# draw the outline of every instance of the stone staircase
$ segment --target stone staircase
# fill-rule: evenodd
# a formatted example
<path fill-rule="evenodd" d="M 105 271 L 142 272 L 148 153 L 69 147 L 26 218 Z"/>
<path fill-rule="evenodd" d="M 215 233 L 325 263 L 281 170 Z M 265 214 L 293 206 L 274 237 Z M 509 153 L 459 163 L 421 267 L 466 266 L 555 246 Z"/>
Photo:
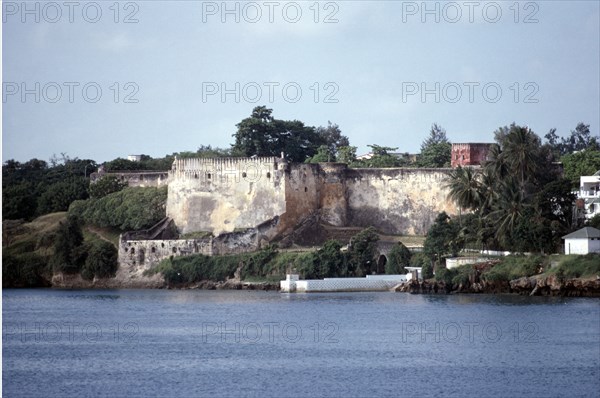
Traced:
<path fill-rule="evenodd" d="M 329 225 L 324 224 L 320 224 L 320 228 L 322 229 L 325 240 L 337 240 L 343 244 L 348 244 L 351 238 L 358 233 L 364 229 L 360 227 L 336 227 Z"/>

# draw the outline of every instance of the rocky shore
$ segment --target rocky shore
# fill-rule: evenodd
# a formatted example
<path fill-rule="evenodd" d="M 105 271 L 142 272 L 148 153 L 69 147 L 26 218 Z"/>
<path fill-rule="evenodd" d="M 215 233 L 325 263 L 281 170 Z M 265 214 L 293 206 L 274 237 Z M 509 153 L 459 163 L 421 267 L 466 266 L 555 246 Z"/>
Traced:
<path fill-rule="evenodd" d="M 471 294 L 483 293 L 488 294 L 503 294 L 508 293 L 533 296 L 591 297 L 600 297 L 600 279 L 595 277 L 584 279 L 580 278 L 560 280 L 554 275 L 538 275 L 530 277 L 524 277 L 509 281 L 502 281 L 492 282 L 483 280 L 469 281 L 463 284 L 455 284 L 450 286 L 445 283 L 431 279 L 420 282 L 412 281 L 396 286 L 395 291 L 416 294 L 458 294 L 462 293 Z"/>
<path fill-rule="evenodd" d="M 128 288 L 161 289 L 192 289 L 215 290 L 262 290 L 266 291 L 279 290 L 279 283 L 271 282 L 246 282 L 230 280 L 226 281 L 202 281 L 194 284 L 168 285 L 160 275 L 156 275 L 152 277 L 143 278 L 124 281 L 117 278 L 96 279 L 89 281 L 84 279 L 78 274 L 74 275 L 62 274 L 55 274 L 52 278 L 50 287 L 68 289 L 124 289 Z"/>

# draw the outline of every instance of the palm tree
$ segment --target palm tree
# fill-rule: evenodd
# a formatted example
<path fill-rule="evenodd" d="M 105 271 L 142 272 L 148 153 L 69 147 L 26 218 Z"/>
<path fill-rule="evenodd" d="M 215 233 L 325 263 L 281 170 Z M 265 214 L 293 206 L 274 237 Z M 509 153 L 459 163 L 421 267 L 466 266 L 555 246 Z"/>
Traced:
<path fill-rule="evenodd" d="M 505 160 L 500 144 L 492 144 L 489 150 L 487 155 L 487 159 L 483 166 L 486 171 L 497 178 L 502 179 L 509 175 L 509 169 L 508 165 Z"/>
<path fill-rule="evenodd" d="M 459 166 L 450 173 L 445 182 L 445 187 L 449 189 L 449 197 L 461 208 L 474 210 L 479 207 L 481 203 L 480 186 L 478 179 L 479 174 L 469 167 L 463 168 Z"/>
<path fill-rule="evenodd" d="M 502 154 L 513 175 L 517 177 L 522 196 L 525 196 L 525 186 L 527 181 L 531 181 L 535 179 L 535 175 L 539 164 L 537 155 L 540 144 L 540 139 L 530 130 L 526 127 L 521 127 L 513 125 L 510 130 L 504 141 Z"/>
<path fill-rule="evenodd" d="M 503 179 L 495 174 L 493 168 L 484 168 L 480 175 L 480 185 L 479 183 L 480 190 L 479 194 L 481 203 L 479 214 L 482 215 L 489 211 L 497 200 L 499 195 L 498 190 L 499 182 Z"/>
<path fill-rule="evenodd" d="M 487 216 L 488 220 L 491 224 L 496 226 L 496 231 L 495 236 L 496 240 L 505 246 L 509 245 L 512 234 L 516 226 L 521 220 L 524 215 L 524 211 L 528 206 L 524 200 L 521 190 L 517 189 L 517 185 L 515 179 L 508 179 L 500 183 L 500 190 L 498 198 L 494 205 L 492 210 Z"/>

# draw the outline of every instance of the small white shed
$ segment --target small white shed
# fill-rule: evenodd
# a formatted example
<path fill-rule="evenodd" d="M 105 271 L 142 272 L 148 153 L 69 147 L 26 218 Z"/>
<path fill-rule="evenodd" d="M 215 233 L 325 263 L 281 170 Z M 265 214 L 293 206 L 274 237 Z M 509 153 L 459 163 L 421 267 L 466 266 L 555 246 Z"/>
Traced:
<path fill-rule="evenodd" d="M 585 227 L 562 237 L 565 241 L 565 254 L 573 254 L 584 255 L 590 253 L 600 253 L 600 230 L 592 227 Z"/>

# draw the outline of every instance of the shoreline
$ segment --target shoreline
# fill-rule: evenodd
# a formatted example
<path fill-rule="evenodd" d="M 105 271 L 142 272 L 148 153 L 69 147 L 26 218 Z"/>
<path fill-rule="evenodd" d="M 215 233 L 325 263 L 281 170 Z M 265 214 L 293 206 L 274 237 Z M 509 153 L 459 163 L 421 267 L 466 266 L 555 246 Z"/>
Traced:
<path fill-rule="evenodd" d="M 476 295 L 480 294 L 503 295 L 568 297 L 585 297 L 600 298 L 600 278 L 577 278 L 560 281 L 554 276 L 537 275 L 530 277 L 524 277 L 509 281 L 467 283 L 458 285 L 448 286 L 442 281 L 437 281 L 430 279 L 423 281 L 410 281 L 399 285 L 388 291 L 394 293 L 424 294 L 433 295 Z M 52 278 L 52 283 L 46 286 L 28 287 L 6 286 L 2 289 L 36 289 L 41 288 L 75 290 L 84 289 L 154 289 L 177 290 L 235 290 L 268 291 L 281 291 L 279 282 L 265 281 L 241 281 L 237 280 L 217 281 L 209 280 L 187 284 L 177 285 L 169 285 L 165 282 L 160 282 L 155 280 L 135 283 L 122 283 L 115 278 L 86 281 L 74 275 L 59 275 Z M 308 292 L 294 294 L 312 294 Z M 326 292 L 328 293 L 343 293 L 341 292 Z"/>

